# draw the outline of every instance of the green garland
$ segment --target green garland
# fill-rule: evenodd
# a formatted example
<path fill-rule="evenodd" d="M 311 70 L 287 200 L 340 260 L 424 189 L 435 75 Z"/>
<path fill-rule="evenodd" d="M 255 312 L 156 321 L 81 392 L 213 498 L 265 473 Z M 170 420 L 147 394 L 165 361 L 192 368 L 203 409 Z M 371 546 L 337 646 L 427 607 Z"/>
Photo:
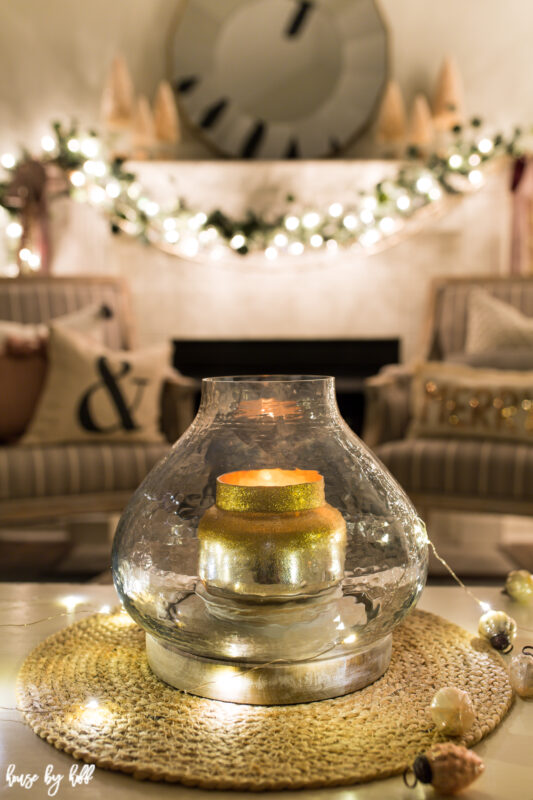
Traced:
<path fill-rule="evenodd" d="M 75 124 L 67 127 L 57 122 L 52 125 L 53 135 L 42 137 L 42 154 L 35 158 L 25 149 L 18 159 L 6 153 L 0 159 L 7 178 L 0 183 L 0 204 L 8 213 L 7 235 L 11 249 L 19 263 L 30 260 L 36 269 L 38 256 L 17 249 L 21 242 L 24 200 L 33 189 L 30 166 L 40 165 L 46 175 L 57 171 L 56 179 L 49 181 L 47 193 L 69 194 L 76 200 L 98 206 L 107 214 L 113 233 L 124 233 L 188 258 L 206 254 L 215 259 L 224 257 L 230 250 L 242 256 L 261 250 L 270 261 L 283 254 L 300 255 L 306 251 L 329 250 L 356 245 L 370 250 L 401 230 L 405 223 L 422 209 L 438 202 L 445 195 L 465 194 L 483 184 L 482 167 L 502 155 L 518 155 L 521 131 L 517 128 L 509 139 L 500 134 L 490 138 L 481 134 L 481 120 L 474 118 L 466 128 L 455 126 L 449 146 L 427 156 L 415 147 L 408 148 L 405 160 L 394 177 L 378 182 L 372 191 L 359 193 L 357 202 L 345 209 L 341 203 L 331 203 L 327 209 L 311 208 L 296 212 L 296 198 L 288 196 L 289 211 L 271 219 L 250 209 L 242 219 L 234 219 L 220 209 L 207 211 L 191 209 L 184 200 L 177 200 L 172 207 L 163 209 L 143 191 L 134 173 L 125 170 L 123 158 L 106 158 L 106 146 L 95 131 L 81 133 Z"/>

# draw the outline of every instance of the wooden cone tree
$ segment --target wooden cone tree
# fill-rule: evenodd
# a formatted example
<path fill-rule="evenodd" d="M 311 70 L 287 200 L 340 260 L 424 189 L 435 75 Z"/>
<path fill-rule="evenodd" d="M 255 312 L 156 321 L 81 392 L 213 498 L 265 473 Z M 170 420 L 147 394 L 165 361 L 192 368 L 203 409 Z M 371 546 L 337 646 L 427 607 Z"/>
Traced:
<path fill-rule="evenodd" d="M 376 140 L 380 145 L 391 146 L 395 149 L 403 147 L 405 141 L 406 131 L 406 115 L 404 102 L 401 90 L 396 81 L 390 81 L 385 90 L 378 117 L 376 132 Z"/>
<path fill-rule="evenodd" d="M 408 143 L 419 148 L 426 149 L 432 144 L 434 137 L 434 127 L 430 108 L 426 97 L 422 94 L 417 94 L 414 99 L 409 123 L 408 136 Z"/>
<path fill-rule="evenodd" d="M 161 81 L 157 90 L 154 106 L 154 120 L 156 137 L 159 142 L 169 145 L 176 145 L 180 140 L 180 127 L 177 109 L 173 91 L 171 85 L 166 81 Z"/>
<path fill-rule="evenodd" d="M 448 130 L 455 125 L 462 123 L 464 116 L 464 97 L 462 81 L 457 64 L 451 56 L 446 56 L 438 76 L 433 105 L 434 121 L 435 128 L 441 131 Z"/>
<path fill-rule="evenodd" d="M 125 59 L 121 54 L 117 54 L 113 60 L 103 90 L 101 106 L 101 116 L 104 127 L 112 131 L 123 130 L 131 125 L 134 112 L 134 86 Z"/>
<path fill-rule="evenodd" d="M 137 100 L 132 130 L 132 140 L 134 157 L 139 158 L 146 158 L 150 156 L 157 142 L 156 137 L 154 120 L 149 102 L 145 95 L 140 95 Z"/>

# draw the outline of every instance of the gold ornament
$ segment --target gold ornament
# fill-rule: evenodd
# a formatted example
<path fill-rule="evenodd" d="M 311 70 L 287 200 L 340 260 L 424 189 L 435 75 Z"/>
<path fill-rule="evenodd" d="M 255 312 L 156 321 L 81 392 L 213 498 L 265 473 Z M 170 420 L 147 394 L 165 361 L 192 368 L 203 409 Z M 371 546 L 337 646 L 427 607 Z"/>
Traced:
<path fill-rule="evenodd" d="M 471 728 L 475 718 L 475 712 L 472 702 L 468 693 L 454 687 L 444 687 L 435 694 L 431 704 L 431 716 L 435 725 L 440 732 L 454 736 L 462 734 Z"/>
<path fill-rule="evenodd" d="M 528 570 L 512 570 L 507 576 L 505 586 L 505 592 L 510 598 L 518 602 L 526 604 L 533 602 L 533 576 Z"/>
<path fill-rule="evenodd" d="M 512 643 L 516 637 L 517 631 L 517 626 L 515 620 L 504 612 L 489 610 L 480 617 L 479 622 L 478 631 L 480 636 L 490 642 L 494 649 L 507 653 L 511 651 L 512 647 Z"/>
<path fill-rule="evenodd" d="M 409 768 L 404 774 L 404 782 L 412 789 L 418 781 L 425 784 L 431 783 L 435 790 L 444 795 L 452 795 L 457 793 L 468 786 L 481 775 L 484 770 L 484 764 L 477 754 L 462 746 L 448 742 L 435 745 L 423 755 L 418 756 L 415 760 L 412 768 L 415 778 L 414 783 L 409 783 L 407 779 Z"/>
<path fill-rule="evenodd" d="M 515 692 L 521 697 L 533 697 L 533 646 L 525 646 L 520 654 L 514 656 L 511 661 L 510 670 L 510 678 L 511 684 Z"/>

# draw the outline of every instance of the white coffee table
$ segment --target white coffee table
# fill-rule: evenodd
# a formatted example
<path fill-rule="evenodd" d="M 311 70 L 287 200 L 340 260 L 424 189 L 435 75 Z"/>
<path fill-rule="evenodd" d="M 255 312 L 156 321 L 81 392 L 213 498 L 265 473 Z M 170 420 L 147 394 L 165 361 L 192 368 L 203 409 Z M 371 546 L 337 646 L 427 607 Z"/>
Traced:
<path fill-rule="evenodd" d="M 14 689 L 17 672 L 26 654 L 45 637 L 103 605 L 117 603 L 112 586 L 69 584 L 5 584 L 0 584 L 0 707 L 0 792 L 6 800 L 24 798 L 39 800 L 48 796 L 44 778 L 46 767 L 52 765 L 53 772 L 64 776 L 55 797 L 80 800 L 127 800 L 176 797 L 180 800 L 216 800 L 221 797 L 253 800 L 249 793 L 209 792 L 172 785 L 138 782 L 123 774 L 96 769 L 90 783 L 72 788 L 69 783 L 69 771 L 74 761 L 39 738 L 22 722 L 15 708 Z M 485 762 L 486 771 L 465 796 L 470 800 L 533 800 L 533 701 L 525 701 L 518 698 L 510 713 L 495 733 L 474 748 Z M 400 777 L 364 785 L 326 790 L 266 793 L 265 798 L 303 798 L 307 800 L 406 800 L 433 796 L 433 789 L 419 786 L 414 791 L 406 789 Z M 420 603 L 421 608 L 441 615 L 475 633 L 480 612 L 477 606 L 461 589 L 452 587 L 431 587 L 426 589 Z M 512 604 L 494 588 L 476 588 L 476 594 L 496 608 L 506 610 L 514 616 L 519 624 L 533 630 L 533 607 L 525 608 Z M 15 785 L 9 788 L 5 777 L 9 764 L 16 764 L 16 774 L 29 773 L 40 776 L 31 790 Z M 63 617 L 52 618 L 65 610 L 60 600 L 68 596 L 77 596 L 81 603 L 76 612 Z M 533 643 L 533 633 L 519 636 L 515 646 L 516 653 L 524 644 Z M 16 628 L 16 625 L 44 619 L 36 624 Z"/>

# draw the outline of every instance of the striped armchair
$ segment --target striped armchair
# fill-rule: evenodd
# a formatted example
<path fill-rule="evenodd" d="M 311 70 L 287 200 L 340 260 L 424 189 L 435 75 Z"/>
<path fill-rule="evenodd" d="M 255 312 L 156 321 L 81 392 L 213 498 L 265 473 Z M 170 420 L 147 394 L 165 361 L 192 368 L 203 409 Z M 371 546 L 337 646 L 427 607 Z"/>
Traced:
<path fill-rule="evenodd" d="M 409 421 L 410 367 L 388 367 L 367 382 L 367 416 L 363 438 L 392 472 L 416 504 L 422 516 L 427 516 L 430 510 L 443 509 L 533 515 L 533 446 L 493 440 L 448 438 L 405 439 Z M 533 277 L 490 277 L 440 279 L 434 284 L 428 317 L 425 343 L 421 355 L 423 360 L 446 360 L 464 351 L 466 334 L 467 298 L 471 289 L 480 287 L 502 300 L 515 306 L 528 316 L 533 316 Z"/>
<path fill-rule="evenodd" d="M 169 449 L 169 444 L 125 444 L 96 442 L 84 444 L 37 446 L 0 445 L 0 526 L 28 521 L 64 518 L 86 513 L 119 511 L 149 470 Z M 113 315 L 106 322 L 104 337 L 106 345 L 113 349 L 131 349 L 135 342 L 128 294 L 125 284 L 117 278 L 103 277 L 34 277 L 15 279 L 0 279 L 0 319 L 28 323 L 41 323 L 96 303 L 107 304 Z M 175 440 L 192 419 L 192 401 L 195 382 L 177 379 L 167 382 L 163 395 L 162 426 L 169 442 Z"/>

